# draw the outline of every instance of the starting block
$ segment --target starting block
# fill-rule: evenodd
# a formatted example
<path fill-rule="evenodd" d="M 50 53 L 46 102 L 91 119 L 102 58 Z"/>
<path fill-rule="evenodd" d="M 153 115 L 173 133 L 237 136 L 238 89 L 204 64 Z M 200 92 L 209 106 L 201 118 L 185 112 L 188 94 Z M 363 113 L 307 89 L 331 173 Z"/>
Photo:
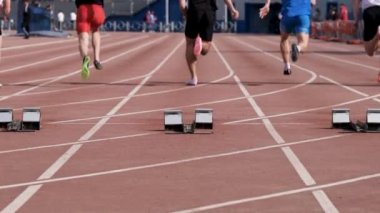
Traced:
<path fill-rule="evenodd" d="M 24 108 L 23 111 L 22 121 L 23 129 L 28 130 L 40 130 L 41 116 L 41 112 L 40 108 L 36 107 L 30 107 L 28 108 Z"/>
<path fill-rule="evenodd" d="M 193 134 L 200 130 L 207 131 L 209 132 L 207 133 L 212 133 L 213 125 L 213 110 L 211 109 L 196 109 L 195 112 L 195 120 L 190 124 L 184 124 L 183 121 L 183 114 L 181 110 L 168 110 L 164 111 L 164 125 L 166 133 L 174 132 L 181 133 Z"/>
<path fill-rule="evenodd" d="M 182 116 L 182 111 L 178 110 L 168 110 L 164 112 L 164 121 L 165 131 L 183 132 L 184 130 L 184 128 Z"/>
<path fill-rule="evenodd" d="M 369 108 L 367 111 L 366 121 L 368 130 L 371 131 L 380 131 L 380 109 Z"/>
<path fill-rule="evenodd" d="M 335 128 L 340 128 L 351 131 L 360 132 L 380 132 L 380 109 L 376 109 L 370 108 L 367 111 L 366 118 L 366 122 L 363 122 L 359 120 L 355 123 L 351 122 L 350 115 L 350 110 L 345 108 L 342 108 L 338 109 L 333 109 L 332 112 L 332 127 Z"/>
<path fill-rule="evenodd" d="M 7 128 L 8 124 L 12 122 L 13 120 L 13 110 L 9 108 L 0 108 L 0 128 Z"/>
<path fill-rule="evenodd" d="M 349 109 L 345 108 L 338 108 L 332 110 L 332 127 L 335 128 L 346 128 L 351 126 L 350 111 Z"/>
<path fill-rule="evenodd" d="M 195 122 L 194 120 L 195 129 L 211 130 L 212 132 L 213 126 L 213 110 L 211 109 L 205 109 L 200 108 L 195 110 Z"/>
<path fill-rule="evenodd" d="M 28 108 L 24 108 L 22 114 L 22 120 L 14 120 L 13 117 L 13 110 L 9 108 L 0 108 L 0 127 L 1 131 L 25 132 L 29 132 L 33 131 L 40 130 L 41 126 L 40 127 L 41 121 L 41 112 L 40 108 L 34 107 L 30 107 Z"/>

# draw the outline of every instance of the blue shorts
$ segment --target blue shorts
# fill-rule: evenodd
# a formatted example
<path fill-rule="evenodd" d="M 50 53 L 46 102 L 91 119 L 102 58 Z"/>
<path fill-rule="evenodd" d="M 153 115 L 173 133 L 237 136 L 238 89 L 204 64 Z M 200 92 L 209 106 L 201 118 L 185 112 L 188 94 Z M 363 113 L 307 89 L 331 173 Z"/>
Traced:
<path fill-rule="evenodd" d="M 288 34 L 293 33 L 299 34 L 300 33 L 304 33 L 309 34 L 310 30 L 310 16 L 308 15 L 302 15 L 298 16 L 290 17 L 283 16 L 280 23 L 280 28 L 281 32 L 288 33 Z"/>

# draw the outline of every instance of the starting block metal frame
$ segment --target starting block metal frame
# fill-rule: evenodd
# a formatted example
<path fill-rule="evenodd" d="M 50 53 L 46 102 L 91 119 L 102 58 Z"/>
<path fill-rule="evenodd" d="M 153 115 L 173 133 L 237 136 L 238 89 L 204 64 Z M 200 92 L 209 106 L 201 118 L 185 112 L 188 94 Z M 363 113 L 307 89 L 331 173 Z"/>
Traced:
<path fill-rule="evenodd" d="M 14 120 L 13 117 L 13 110 L 10 108 L 1 108 L 0 111 L 0 127 L 1 131 L 23 132 L 31 132 L 42 129 L 41 128 L 41 112 L 40 108 L 36 107 L 28 107 L 23 109 L 22 114 L 22 120 Z"/>
<path fill-rule="evenodd" d="M 186 134 L 203 133 L 213 133 L 213 110 L 211 109 L 200 108 L 195 110 L 195 120 L 190 124 L 183 124 L 183 112 L 180 110 L 168 110 L 164 111 L 164 127 L 166 133 L 182 133 Z"/>

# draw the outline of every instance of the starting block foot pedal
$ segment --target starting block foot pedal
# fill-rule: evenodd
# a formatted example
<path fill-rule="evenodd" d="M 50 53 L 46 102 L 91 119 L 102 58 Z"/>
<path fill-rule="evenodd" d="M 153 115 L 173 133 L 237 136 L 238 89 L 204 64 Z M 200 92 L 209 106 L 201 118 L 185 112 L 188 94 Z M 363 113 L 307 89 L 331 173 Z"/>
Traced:
<path fill-rule="evenodd" d="M 207 133 L 212 133 L 213 131 L 213 109 L 199 108 L 195 110 L 195 114 L 194 127 L 198 133 L 200 129 L 202 132 Z"/>
<path fill-rule="evenodd" d="M 375 109 L 371 108 L 367 110 L 367 116 L 366 120 L 368 128 L 368 131 L 371 131 L 380 132 L 380 109 Z"/>
<path fill-rule="evenodd" d="M 352 123 L 350 117 L 350 110 L 346 108 L 338 108 L 332 110 L 332 128 L 352 128 Z"/>
<path fill-rule="evenodd" d="M 183 114 L 181 110 L 167 110 L 165 111 L 164 112 L 164 126 L 165 130 L 167 133 L 172 132 L 182 132 L 184 131 L 184 127 L 183 123 L 182 114 Z"/>
<path fill-rule="evenodd" d="M 30 130 L 40 130 L 41 118 L 41 112 L 40 108 L 36 107 L 28 107 L 30 108 L 25 108 L 23 109 L 22 124 L 22 129 L 27 131 Z"/>
<path fill-rule="evenodd" d="M 13 110 L 9 108 L 0 108 L 0 127 L 1 129 L 5 129 L 8 128 L 8 124 L 11 123 L 12 123 L 13 119 Z"/>

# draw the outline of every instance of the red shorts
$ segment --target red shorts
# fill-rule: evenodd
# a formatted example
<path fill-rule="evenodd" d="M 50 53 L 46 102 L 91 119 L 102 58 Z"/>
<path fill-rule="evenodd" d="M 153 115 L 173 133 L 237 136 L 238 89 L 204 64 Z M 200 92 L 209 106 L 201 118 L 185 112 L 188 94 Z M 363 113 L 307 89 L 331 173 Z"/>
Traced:
<path fill-rule="evenodd" d="M 101 5 L 93 4 L 87 4 L 83 5 L 80 5 L 78 9 L 77 10 L 77 31 L 78 35 L 80 33 L 93 31 L 97 31 L 99 27 L 103 24 L 105 19 L 105 15 L 103 7 Z"/>

